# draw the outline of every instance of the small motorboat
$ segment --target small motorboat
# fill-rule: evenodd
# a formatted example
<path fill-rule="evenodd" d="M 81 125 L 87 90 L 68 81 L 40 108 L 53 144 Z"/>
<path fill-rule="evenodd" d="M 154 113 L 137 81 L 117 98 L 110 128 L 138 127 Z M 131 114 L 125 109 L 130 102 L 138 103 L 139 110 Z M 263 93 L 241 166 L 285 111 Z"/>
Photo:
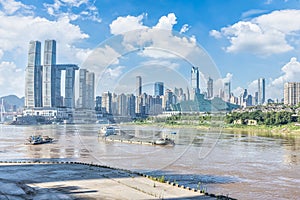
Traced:
<path fill-rule="evenodd" d="M 53 140 L 54 139 L 49 137 L 49 136 L 33 135 L 31 136 L 27 139 L 29 143 L 28 144 L 36 145 L 37 144 L 51 143 Z"/>

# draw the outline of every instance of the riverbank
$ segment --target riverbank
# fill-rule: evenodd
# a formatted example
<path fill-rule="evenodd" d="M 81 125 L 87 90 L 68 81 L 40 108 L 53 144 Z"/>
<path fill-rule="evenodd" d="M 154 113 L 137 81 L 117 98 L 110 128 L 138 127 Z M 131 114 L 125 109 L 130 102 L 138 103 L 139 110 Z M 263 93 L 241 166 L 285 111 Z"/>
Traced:
<path fill-rule="evenodd" d="M 156 126 L 164 128 L 181 129 L 187 129 L 187 128 L 200 130 L 203 131 L 219 131 L 228 133 L 251 134 L 253 134 L 263 136 L 300 136 L 300 125 L 293 123 L 285 125 L 276 126 L 256 125 L 245 125 L 221 124 L 223 123 L 211 125 L 209 124 L 203 124 L 199 125 L 195 124 L 185 124 L 175 123 L 177 124 L 157 123 L 147 122 L 145 123 L 135 123 L 127 124 L 127 125 L 150 126 Z"/>
<path fill-rule="evenodd" d="M 98 165 L 76 162 L 9 162 L 0 162 L 0 199 L 4 198 L 13 199 L 103 199 L 199 199 L 203 200 L 220 199 L 232 199 L 224 196 L 217 196 L 213 194 L 204 193 L 198 190 L 179 185 L 175 183 L 161 181 L 157 178 L 151 177 L 146 175 L 125 170 L 112 168 Z"/>

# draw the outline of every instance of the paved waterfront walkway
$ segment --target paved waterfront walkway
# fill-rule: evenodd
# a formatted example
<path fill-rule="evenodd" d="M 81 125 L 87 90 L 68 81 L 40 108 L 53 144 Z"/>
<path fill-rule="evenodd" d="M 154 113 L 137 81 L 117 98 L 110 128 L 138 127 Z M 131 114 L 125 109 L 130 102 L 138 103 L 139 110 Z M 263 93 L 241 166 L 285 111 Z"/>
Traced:
<path fill-rule="evenodd" d="M 179 199 L 197 199 L 202 200 L 217 199 L 194 190 L 152 180 L 139 174 L 131 173 L 127 171 L 92 165 L 86 165 L 78 163 L 4 163 L 0 163 L 0 199 L 32 199 L 36 200 L 49 199 L 128 199 Z"/>

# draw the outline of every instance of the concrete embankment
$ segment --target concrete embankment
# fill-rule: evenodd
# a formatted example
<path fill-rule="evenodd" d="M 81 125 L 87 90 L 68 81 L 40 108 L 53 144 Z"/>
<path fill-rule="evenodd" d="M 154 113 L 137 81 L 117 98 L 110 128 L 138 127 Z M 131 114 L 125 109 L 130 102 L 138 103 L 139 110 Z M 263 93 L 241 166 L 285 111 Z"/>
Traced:
<path fill-rule="evenodd" d="M 0 161 L 0 199 L 90 199 L 201 199 L 205 200 L 212 199 L 232 199 L 224 196 L 217 196 L 213 194 L 203 193 L 198 190 L 180 185 L 170 182 L 159 182 L 157 178 L 142 174 L 125 170 L 98 165 L 78 162 L 51 162 L 29 161 L 12 162 L 8 161 Z"/>

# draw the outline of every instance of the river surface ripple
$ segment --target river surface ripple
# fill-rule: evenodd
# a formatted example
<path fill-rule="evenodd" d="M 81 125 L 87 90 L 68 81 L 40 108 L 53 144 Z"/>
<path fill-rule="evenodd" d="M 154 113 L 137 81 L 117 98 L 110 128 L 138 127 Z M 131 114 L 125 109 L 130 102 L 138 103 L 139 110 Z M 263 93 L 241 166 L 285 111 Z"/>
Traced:
<path fill-rule="evenodd" d="M 187 186 L 204 190 L 210 193 L 221 194 L 240 199 L 300 199 L 300 137 L 269 137 L 252 134 L 241 134 L 205 131 L 190 129 L 173 129 L 162 127 L 136 126 L 121 126 L 122 132 L 145 140 L 165 136 L 171 137 L 175 140 L 176 146 L 159 146 L 132 144 L 117 142 L 107 142 L 98 136 L 98 131 L 102 126 L 98 124 L 90 125 L 56 125 L 34 126 L 12 126 L 0 125 L 0 160 L 11 160 L 72 161 L 79 161 L 99 164 L 138 171 L 157 176 L 164 176 L 165 180 L 174 181 Z M 25 139 L 34 134 L 47 135 L 55 139 L 54 143 L 39 145 L 25 145 Z M 175 132 L 177 134 L 169 134 Z"/>

